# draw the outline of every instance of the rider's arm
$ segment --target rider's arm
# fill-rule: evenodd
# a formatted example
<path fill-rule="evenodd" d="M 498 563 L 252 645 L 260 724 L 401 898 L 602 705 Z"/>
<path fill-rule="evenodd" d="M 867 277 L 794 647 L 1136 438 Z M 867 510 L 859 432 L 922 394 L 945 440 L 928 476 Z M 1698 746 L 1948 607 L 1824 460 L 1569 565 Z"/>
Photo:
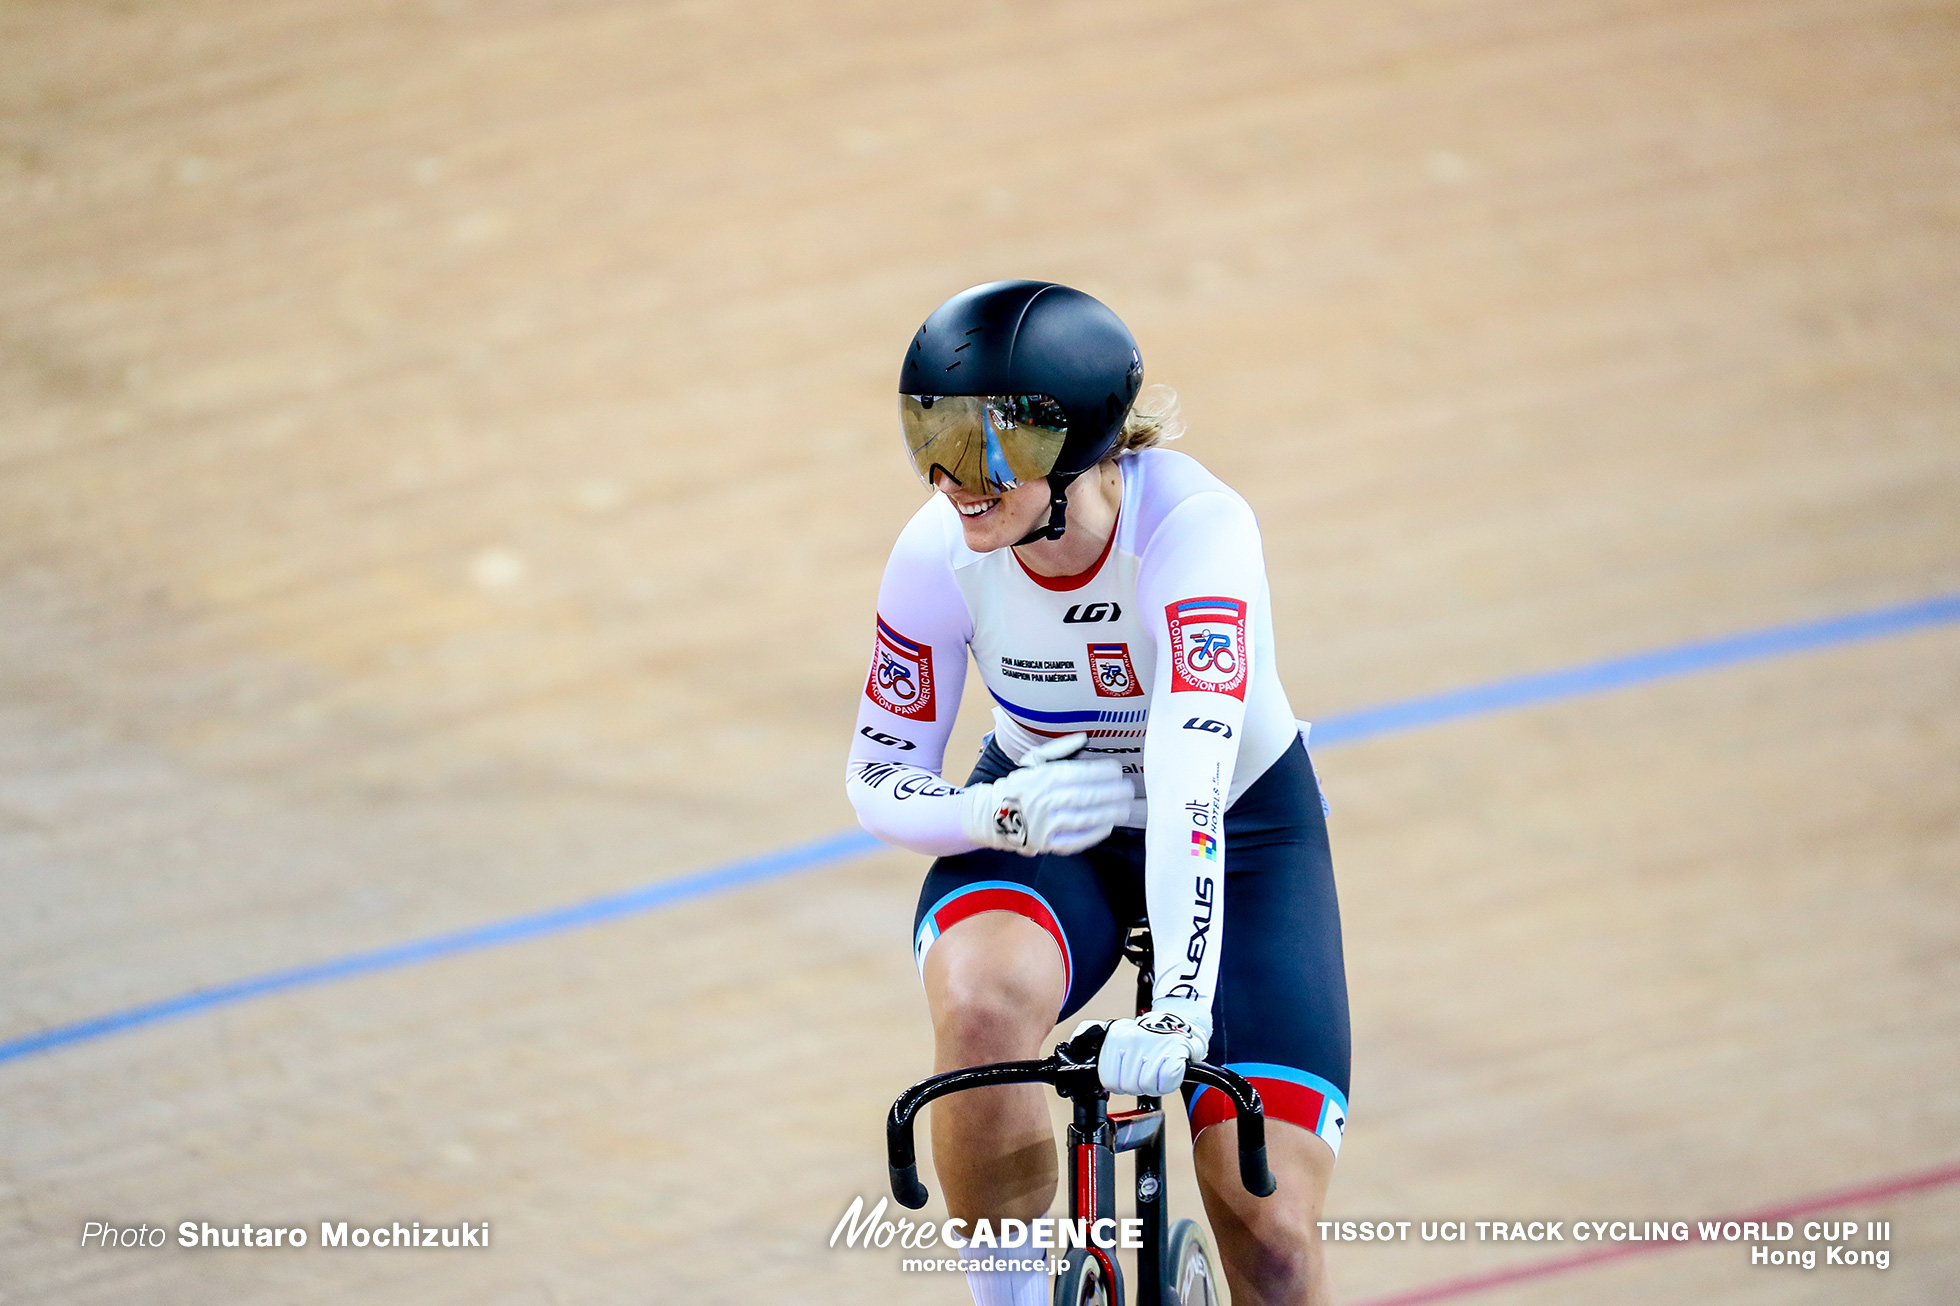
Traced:
<path fill-rule="evenodd" d="M 1153 694 L 1144 747 L 1147 782 L 1146 904 L 1156 950 L 1156 1007 L 1200 1016 L 1207 1035 L 1224 928 L 1223 889 L 1227 851 L 1223 825 L 1252 677 L 1252 633 L 1265 590 L 1261 541 L 1255 517 L 1242 499 L 1221 492 L 1205 492 L 1189 497 L 1164 519 L 1143 551 L 1138 576 L 1138 600 L 1156 647 Z"/>
<path fill-rule="evenodd" d="M 959 527 L 950 506 L 937 494 L 910 521 L 894 547 L 880 587 L 871 663 L 861 698 L 847 769 L 847 793 L 864 828 L 879 839 L 926 855 L 940 856 L 970 851 L 977 846 L 963 831 L 960 789 L 941 780 L 944 751 L 961 698 L 973 622 L 952 570 L 952 546 Z"/>

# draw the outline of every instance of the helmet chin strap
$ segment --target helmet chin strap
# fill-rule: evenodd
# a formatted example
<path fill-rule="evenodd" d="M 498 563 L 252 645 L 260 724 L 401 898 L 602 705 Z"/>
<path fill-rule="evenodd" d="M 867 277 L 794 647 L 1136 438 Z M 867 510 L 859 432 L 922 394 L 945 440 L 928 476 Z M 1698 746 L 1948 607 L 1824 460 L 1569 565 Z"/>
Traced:
<path fill-rule="evenodd" d="M 1015 542 L 1014 548 L 1044 540 L 1059 539 L 1064 536 L 1066 527 L 1067 490 L 1080 473 L 1064 474 L 1051 473 L 1047 478 L 1051 493 L 1049 521 L 1044 525 L 1037 528 Z"/>

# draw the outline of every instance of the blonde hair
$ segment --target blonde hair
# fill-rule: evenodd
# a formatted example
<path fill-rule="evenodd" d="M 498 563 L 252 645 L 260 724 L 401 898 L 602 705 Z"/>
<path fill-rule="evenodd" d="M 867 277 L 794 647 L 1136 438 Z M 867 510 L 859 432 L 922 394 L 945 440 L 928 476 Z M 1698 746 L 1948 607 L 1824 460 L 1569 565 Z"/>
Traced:
<path fill-rule="evenodd" d="M 1126 418 L 1118 439 L 1105 460 L 1159 446 L 1179 438 L 1186 432 L 1176 391 L 1167 385 L 1157 384 L 1146 387 L 1137 398 Z"/>

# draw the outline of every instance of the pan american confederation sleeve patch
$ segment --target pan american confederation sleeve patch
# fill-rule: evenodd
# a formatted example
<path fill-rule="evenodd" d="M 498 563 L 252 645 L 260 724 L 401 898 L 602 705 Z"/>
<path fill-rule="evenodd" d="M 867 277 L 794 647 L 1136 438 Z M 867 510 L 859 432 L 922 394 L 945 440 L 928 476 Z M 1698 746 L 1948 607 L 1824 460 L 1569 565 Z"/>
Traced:
<path fill-rule="evenodd" d="M 874 654 L 865 692 L 878 706 L 895 715 L 913 720 L 930 721 L 935 719 L 934 688 L 931 647 L 908 639 L 878 616 Z"/>
<path fill-rule="evenodd" d="M 1144 695 L 1144 690 L 1136 674 L 1127 642 L 1087 645 L 1087 658 L 1091 680 L 1096 694 L 1102 697 L 1138 697 Z"/>
<path fill-rule="evenodd" d="M 1172 692 L 1220 692 L 1244 700 L 1247 680 L 1246 603 L 1229 597 L 1209 596 L 1180 600 L 1166 605 L 1172 673 Z"/>

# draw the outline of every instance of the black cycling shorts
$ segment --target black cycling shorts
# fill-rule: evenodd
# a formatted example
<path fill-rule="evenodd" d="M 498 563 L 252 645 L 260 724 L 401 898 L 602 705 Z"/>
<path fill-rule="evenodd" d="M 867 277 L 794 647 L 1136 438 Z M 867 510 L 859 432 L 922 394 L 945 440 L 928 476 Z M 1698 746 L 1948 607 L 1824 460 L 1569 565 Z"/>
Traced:
<path fill-rule="evenodd" d="M 1298 739 L 1225 813 L 1226 859 L 1222 951 L 1208 1058 L 1254 1081 L 1270 1115 L 1319 1134 L 1338 1153 L 1348 1108 L 1350 1034 L 1339 916 L 1323 804 L 1305 745 Z M 958 920 L 987 911 L 1012 911 L 1033 921 L 1054 937 L 1064 963 L 1066 990 L 1058 1021 L 1073 1014 L 1108 982 L 1118 963 L 1129 926 L 1145 918 L 1143 832 L 1121 828 L 1083 854 L 1027 856 L 989 849 L 937 859 L 925 877 L 914 921 L 915 956 L 921 970 L 932 943 Z M 1193 1135 L 1232 1115 L 1221 1094 L 1187 1085 L 1184 1091 Z M 1015 768 L 990 738 L 968 783 L 991 782 Z"/>

